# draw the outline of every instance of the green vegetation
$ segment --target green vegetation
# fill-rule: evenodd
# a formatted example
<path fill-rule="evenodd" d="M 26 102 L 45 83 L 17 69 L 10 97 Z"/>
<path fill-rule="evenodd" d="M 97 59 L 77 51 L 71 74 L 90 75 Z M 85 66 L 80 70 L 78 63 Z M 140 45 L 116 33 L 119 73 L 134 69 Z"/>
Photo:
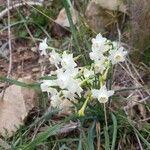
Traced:
<path fill-rule="evenodd" d="M 77 112 L 73 112 L 73 114 L 64 116 L 59 115 L 60 110 L 56 109 L 49 109 L 49 104 L 47 95 L 39 92 L 39 106 L 33 115 L 27 117 L 24 125 L 11 137 L 3 137 L 1 138 L 11 146 L 11 150 L 99 150 L 104 149 L 109 150 L 124 149 L 122 150 L 137 149 L 143 149 L 147 150 L 150 149 L 150 126 L 148 121 L 140 121 L 143 120 L 131 115 L 124 110 L 124 103 L 127 103 L 130 99 L 130 97 L 119 96 L 129 91 L 135 92 L 138 89 L 130 89 L 130 87 L 116 92 L 117 93 L 107 105 L 107 120 L 108 126 L 106 126 L 105 117 L 103 106 L 97 100 L 90 105 L 89 103 L 85 112 L 85 116 L 81 117 L 78 116 Z M 69 5 L 68 0 L 61 0 L 63 1 L 58 1 L 49 6 L 39 7 L 41 6 L 29 6 L 24 10 L 17 8 L 12 16 L 11 27 L 14 31 L 16 39 L 27 40 L 29 43 L 29 47 L 35 46 L 35 43 L 38 43 L 39 39 L 47 37 L 51 46 L 61 50 L 67 50 L 74 53 L 75 56 L 82 55 L 79 58 L 79 64 L 88 64 L 90 63 L 88 54 L 91 49 L 91 37 L 96 35 L 93 31 L 87 24 L 86 20 L 80 13 L 79 16 L 78 29 L 73 23 Z M 70 28 L 67 28 L 70 34 L 61 38 L 55 37 L 51 34 L 52 26 L 56 17 L 62 7 L 66 7 L 65 8 L 70 25 Z M 0 82 L 5 82 L 28 88 L 33 89 L 40 92 L 40 84 L 28 84 L 4 77 L 0 77 Z M 144 51 L 142 63 L 144 64 L 144 69 L 149 68 L 150 56 L 150 50 L 149 48 Z M 69 130 L 65 129 L 66 125 L 72 122 L 77 123 L 74 129 Z M 150 105 L 142 102 L 139 102 L 148 113 L 150 109 Z M 112 71 L 110 75 L 109 83 L 110 89 L 114 80 L 113 76 L 115 72 Z M 84 100 L 75 105 L 77 109 L 81 108 Z M 132 69 L 127 71 L 132 80 Z M 5 31 L 9 27 L 5 27 L 0 30 L 1 33 Z M 84 6 L 87 5 L 88 1 L 84 1 Z M 31 14 L 26 17 L 25 12 Z M 140 92 L 144 91 L 144 88 L 139 90 Z M 63 128 L 66 132 L 61 133 Z M 140 67 L 136 66 L 134 67 L 137 69 Z M 0 143 L 0 149 L 3 149 Z M 79 10 L 83 10 L 80 6 Z M 132 67 L 129 63 L 128 67 Z M 7 20 L 7 18 L 3 21 Z"/>

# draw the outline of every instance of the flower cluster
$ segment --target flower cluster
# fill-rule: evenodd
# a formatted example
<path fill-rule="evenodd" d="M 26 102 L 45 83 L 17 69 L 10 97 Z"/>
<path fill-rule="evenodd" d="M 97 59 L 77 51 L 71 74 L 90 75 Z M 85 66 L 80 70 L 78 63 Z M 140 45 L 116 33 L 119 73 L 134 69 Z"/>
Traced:
<path fill-rule="evenodd" d="M 41 42 L 39 46 L 39 50 L 41 51 L 41 55 L 48 55 L 51 64 L 55 66 L 55 70 L 50 72 L 49 76 L 54 78 L 50 80 L 41 80 L 41 88 L 43 92 L 47 92 L 51 97 L 51 107 L 57 107 L 61 108 L 61 105 L 64 101 L 69 100 L 68 105 L 72 104 L 69 101 L 74 101 L 82 97 L 86 99 L 85 102 L 79 112 L 80 114 L 84 114 L 84 110 L 87 104 L 90 99 L 97 99 L 101 103 L 106 103 L 111 95 L 115 94 L 113 90 L 108 90 L 106 87 L 107 75 L 112 66 L 120 62 L 124 61 L 127 54 L 127 51 L 116 42 L 113 42 L 105 38 L 99 33 L 96 37 L 92 39 L 92 50 L 89 54 L 91 61 L 91 65 L 87 67 L 88 66 L 79 67 L 73 58 L 73 54 L 68 54 L 65 50 L 61 55 L 53 49 L 49 54 L 47 51 L 49 48 L 47 44 L 47 39 L 45 39 Z"/>
<path fill-rule="evenodd" d="M 53 50 L 50 54 L 50 58 L 49 59 L 51 64 L 53 64 L 56 68 L 56 70 L 51 72 L 49 75 L 50 76 L 55 76 L 56 79 L 50 80 L 43 80 L 41 84 L 41 87 L 42 91 L 48 92 L 51 96 L 52 103 L 50 104 L 54 107 L 59 107 L 62 100 L 65 99 L 74 100 L 77 96 L 81 97 L 81 93 L 83 90 L 80 86 L 80 84 L 81 80 L 75 77 L 78 75 L 79 71 L 79 69 L 73 58 L 73 54 L 67 54 L 67 52 L 65 50 L 62 55 L 61 55 Z"/>

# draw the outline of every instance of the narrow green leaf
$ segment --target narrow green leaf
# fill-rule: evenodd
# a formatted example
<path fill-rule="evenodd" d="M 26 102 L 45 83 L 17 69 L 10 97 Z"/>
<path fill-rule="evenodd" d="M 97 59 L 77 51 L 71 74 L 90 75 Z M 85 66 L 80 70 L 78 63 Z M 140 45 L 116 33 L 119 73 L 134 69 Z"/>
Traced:
<path fill-rule="evenodd" d="M 132 121 L 125 118 L 126 117 L 120 116 L 123 118 L 127 120 L 131 127 L 132 127 L 134 131 L 140 138 L 147 147 L 149 150 L 150 148 L 150 144 L 141 134 L 134 126 L 132 123 Z"/>
<path fill-rule="evenodd" d="M 113 136 L 112 141 L 111 150 L 115 150 L 115 146 L 117 135 L 117 121 L 116 117 L 112 112 L 111 116 L 113 121 Z"/>
<path fill-rule="evenodd" d="M 53 80 L 57 79 L 57 76 L 51 75 L 53 76 L 48 76 L 40 77 L 40 80 Z"/>
<path fill-rule="evenodd" d="M 33 150 L 37 145 L 41 144 L 51 136 L 53 136 L 57 134 L 60 129 L 61 128 L 63 127 L 65 123 L 66 123 L 72 119 L 74 119 L 78 116 L 76 114 L 71 116 L 70 116 L 64 119 L 62 123 L 55 125 L 49 128 L 38 136 L 32 141 L 28 144 L 21 146 L 21 150 Z M 44 117 L 45 119 L 45 121 L 48 116 L 45 114 L 46 118 Z M 49 113 L 48 115 L 50 115 Z"/>
<path fill-rule="evenodd" d="M 57 125 L 56 125 L 47 129 L 46 131 L 42 133 L 32 141 L 28 144 L 25 146 L 23 146 L 22 150 L 31 150 L 35 148 L 36 146 L 40 144 L 48 138 L 53 135 L 57 135 L 56 134 L 58 131 L 63 125 L 64 124 L 59 124 Z"/>
<path fill-rule="evenodd" d="M 89 148 L 90 150 L 94 150 L 94 132 L 95 126 L 95 122 L 94 122 L 88 131 L 88 140 Z"/>
<path fill-rule="evenodd" d="M 77 33 L 76 29 L 73 22 L 72 17 L 70 10 L 71 7 L 70 6 L 71 2 L 68 2 L 68 0 L 62 0 L 64 7 L 66 11 L 67 16 L 69 21 L 71 31 L 74 41 L 75 46 L 78 50 L 79 53 L 81 53 L 81 50 L 80 49 L 78 40 L 77 36 L 76 32 Z"/>
<path fill-rule="evenodd" d="M 105 142 L 105 148 L 106 150 L 110 150 L 110 143 L 109 139 L 108 128 L 105 127 L 104 130 Z"/>
<path fill-rule="evenodd" d="M 149 150 L 150 148 L 150 144 L 140 133 L 136 128 L 132 126 L 134 128 L 134 132 L 138 135 L 143 142 L 144 144 L 145 142 L 145 144 Z"/>
<path fill-rule="evenodd" d="M 40 90 L 40 85 L 41 84 L 37 83 L 30 84 L 22 82 L 12 79 L 11 79 L 4 77 L 0 77 L 0 81 L 5 82 L 7 82 L 11 84 L 15 84 L 15 85 L 27 88 L 36 90 Z"/>
<path fill-rule="evenodd" d="M 82 150 L 82 132 L 80 132 L 80 136 L 79 140 L 78 149 L 76 150 Z"/>

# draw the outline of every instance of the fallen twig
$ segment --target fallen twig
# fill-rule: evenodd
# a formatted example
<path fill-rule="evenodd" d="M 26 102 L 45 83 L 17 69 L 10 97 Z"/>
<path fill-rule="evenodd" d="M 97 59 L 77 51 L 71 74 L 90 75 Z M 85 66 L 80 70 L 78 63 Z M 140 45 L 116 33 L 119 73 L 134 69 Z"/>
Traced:
<path fill-rule="evenodd" d="M 0 13 L 0 18 L 1 18 L 7 14 L 7 12 L 15 8 L 25 5 L 35 5 L 42 6 L 42 3 L 38 2 L 28 1 L 27 2 L 23 2 L 17 3 L 13 5 L 8 7 L 2 11 Z"/>

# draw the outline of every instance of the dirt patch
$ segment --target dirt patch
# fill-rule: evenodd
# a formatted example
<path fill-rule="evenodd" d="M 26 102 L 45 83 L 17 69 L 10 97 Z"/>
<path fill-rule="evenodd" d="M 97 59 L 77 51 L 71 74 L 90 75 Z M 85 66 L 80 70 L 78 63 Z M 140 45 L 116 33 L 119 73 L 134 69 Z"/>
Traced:
<path fill-rule="evenodd" d="M 30 47 L 27 46 L 29 43 L 24 40 L 23 41 L 17 40 L 12 40 L 12 59 L 11 76 L 12 76 L 16 78 L 23 77 L 27 75 L 33 75 L 35 76 L 40 70 L 40 66 L 38 62 L 39 56 L 40 55 L 36 52 L 31 51 Z M 0 57 L 0 76 L 6 76 L 7 74 L 8 69 L 9 65 L 9 55 L 6 57 Z M 7 46 L 5 51 L 8 51 L 9 54 L 9 52 Z"/>

